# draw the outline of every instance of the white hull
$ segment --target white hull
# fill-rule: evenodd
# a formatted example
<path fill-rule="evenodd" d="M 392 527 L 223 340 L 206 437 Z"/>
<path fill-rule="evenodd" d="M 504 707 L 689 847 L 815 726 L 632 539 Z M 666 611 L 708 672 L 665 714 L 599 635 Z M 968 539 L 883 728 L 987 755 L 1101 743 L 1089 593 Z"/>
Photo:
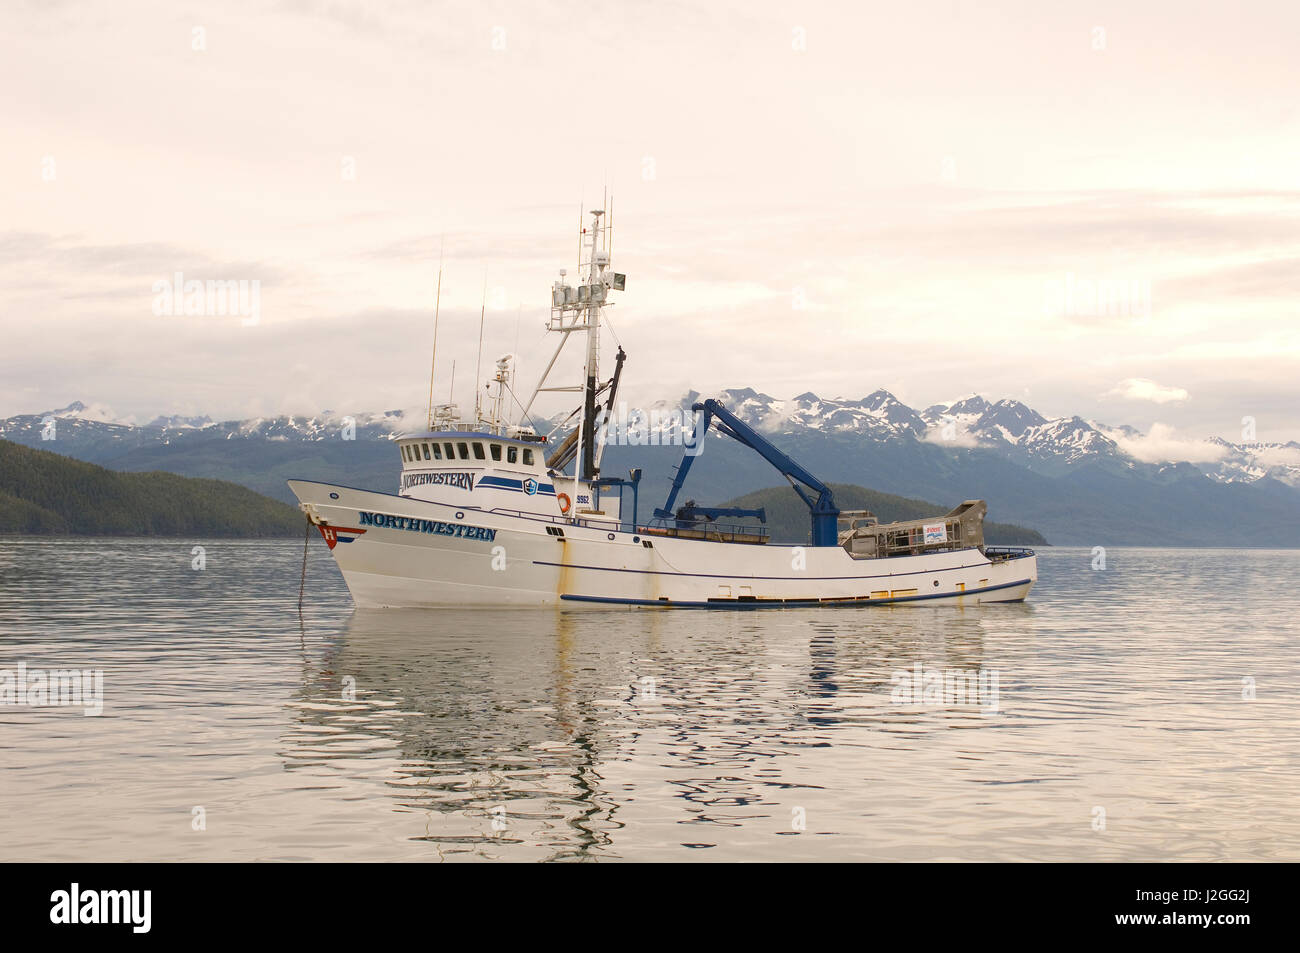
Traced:
<path fill-rule="evenodd" d="M 841 546 L 803 547 L 717 542 L 641 535 L 544 516 L 520 516 L 296 479 L 288 484 L 323 531 L 356 604 L 361 607 L 612 605 L 659 607 L 759 608 L 816 604 L 840 605 L 1016 602 L 1024 599 L 1038 576 L 1034 555 L 992 562 L 976 548 L 883 559 L 854 559 Z"/>

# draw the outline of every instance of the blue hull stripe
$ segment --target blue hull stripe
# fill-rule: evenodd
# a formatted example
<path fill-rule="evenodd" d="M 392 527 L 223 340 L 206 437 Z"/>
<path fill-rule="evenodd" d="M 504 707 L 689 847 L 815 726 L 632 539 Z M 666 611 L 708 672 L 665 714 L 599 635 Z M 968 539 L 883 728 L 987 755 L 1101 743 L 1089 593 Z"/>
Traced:
<path fill-rule="evenodd" d="M 1018 581 L 961 592 L 937 593 L 895 598 L 839 597 L 827 599 L 756 599 L 752 600 L 722 599 L 706 602 L 632 599 L 562 594 L 560 599 L 568 601 L 603 604 L 671 608 L 736 609 L 796 608 L 809 607 L 853 607 L 887 605 L 915 601 L 971 596 L 1033 583 L 1029 578 Z"/>
<path fill-rule="evenodd" d="M 523 480 L 519 480 L 500 477 L 488 476 L 480 479 L 477 484 L 480 487 L 486 487 L 523 492 Z M 554 495 L 555 491 L 553 485 L 538 482 L 537 495 Z"/>
<path fill-rule="evenodd" d="M 962 569 L 986 569 L 992 566 L 992 562 L 984 562 L 926 570 L 919 570 L 875 576 L 829 576 L 823 577 L 803 576 L 763 576 L 711 573 L 689 573 L 673 571 L 645 570 L 573 564 L 535 560 L 534 564 L 554 567 L 592 571 L 702 578 L 772 580 L 789 580 L 794 579 L 824 581 L 846 580 L 869 581 L 879 580 L 886 581 L 912 575 L 932 575 L 938 572 L 947 572 Z"/>

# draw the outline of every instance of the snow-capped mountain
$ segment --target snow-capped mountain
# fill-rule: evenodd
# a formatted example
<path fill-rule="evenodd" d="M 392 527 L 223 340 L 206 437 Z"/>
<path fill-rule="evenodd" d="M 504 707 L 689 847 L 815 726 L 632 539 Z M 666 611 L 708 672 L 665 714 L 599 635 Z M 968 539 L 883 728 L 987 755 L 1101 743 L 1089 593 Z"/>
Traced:
<path fill-rule="evenodd" d="M 1224 447 L 1224 455 L 1220 460 L 1199 465 L 1200 469 L 1216 481 L 1227 483 L 1251 483 L 1268 478 L 1300 488 L 1300 443 L 1293 441 L 1285 443 L 1263 443 L 1233 444 L 1219 438 L 1211 438 L 1210 442 Z"/>
<path fill-rule="evenodd" d="M 743 387 L 718 395 L 730 410 L 773 439 L 820 478 L 928 500 L 987 499 L 991 514 L 1041 530 L 1053 543 L 1156 545 L 1203 545 L 1208 538 L 1226 545 L 1292 546 L 1290 528 L 1300 517 L 1300 445 L 1178 440 L 1154 427 L 1151 433 L 1070 416 L 1049 419 L 1020 401 L 975 395 L 916 411 L 882 389 L 861 398 L 825 398 L 809 392 L 783 400 Z M 308 477 L 387 491 L 393 487 L 396 459 L 389 442 L 396 434 L 425 429 L 425 408 L 349 414 L 326 411 L 306 416 L 279 415 L 219 422 L 193 415 L 159 416 L 142 425 L 115 416 L 108 407 L 77 402 L 59 410 L 0 419 L 0 437 L 125 471 L 159 470 L 232 480 L 268 495 L 290 500 L 285 479 Z M 660 439 L 613 440 L 604 461 L 609 474 L 644 466 L 643 500 L 660 499 L 678 456 L 676 431 L 694 426 L 690 408 L 702 395 L 691 392 L 637 408 L 615 407 L 612 428 L 658 433 Z M 766 462 L 716 432 L 691 475 L 696 495 L 719 503 L 781 482 Z M 562 420 L 530 420 L 544 434 Z M 1179 458 L 1186 446 L 1192 459 Z"/>
<path fill-rule="evenodd" d="M 213 423 L 210 417 L 205 416 L 197 417 L 193 416 L 189 417 L 177 415 L 158 416 L 144 426 L 165 429 L 197 429 L 205 427 Z"/>
<path fill-rule="evenodd" d="M 1132 426 L 1110 426 L 1076 416 L 1049 419 L 1021 401 L 975 395 L 916 411 L 882 388 L 860 399 L 822 397 L 810 392 L 782 400 L 750 388 L 726 389 L 718 397 L 733 412 L 760 431 L 776 435 L 821 435 L 875 441 L 921 441 L 951 448 L 990 450 L 1032 469 L 1055 473 L 1080 463 L 1110 461 L 1134 464 L 1138 460 L 1126 450 L 1147 436 Z M 133 448 L 207 439 L 317 442 L 337 439 L 384 440 L 425 424 L 424 410 L 395 410 L 347 415 L 327 410 L 311 416 L 284 415 L 217 422 L 205 416 L 158 416 L 143 426 L 116 416 L 106 405 L 77 402 L 56 410 L 0 420 L 0 437 L 38 446 L 58 439 L 61 452 L 100 462 Z M 1300 489 L 1300 443 L 1231 443 L 1219 437 L 1205 442 L 1218 449 L 1189 462 L 1208 477 L 1220 483 L 1253 483 L 1267 477 Z M 628 412 L 621 425 L 673 434 L 689 416 L 689 407 L 702 396 L 692 390 L 676 400 L 666 399 Z M 534 420 L 543 431 L 555 423 Z"/>
<path fill-rule="evenodd" d="M 346 432 L 358 438 L 389 438 L 407 428 L 408 412 L 400 410 L 349 415 L 326 411 L 314 416 L 276 416 L 217 422 L 206 416 L 161 415 L 140 426 L 131 419 L 118 417 L 104 404 L 89 405 L 76 401 L 66 407 L 37 414 L 14 416 L 0 421 L 0 438 L 61 451 L 97 463 L 115 450 L 212 438 L 290 441 L 317 441 L 338 438 Z"/>
<path fill-rule="evenodd" d="M 777 399 L 749 388 L 723 390 L 717 397 L 724 405 L 747 423 L 765 433 L 788 434 L 803 432 L 864 435 L 879 439 L 919 435 L 925 432 L 925 424 L 915 411 L 884 390 L 879 390 L 859 400 L 820 397 L 810 392 L 788 399 Z M 686 412 L 702 395 L 692 390 L 676 402 L 658 401 L 650 409 L 670 407 Z"/>
<path fill-rule="evenodd" d="M 724 390 L 721 397 L 726 406 L 752 426 L 771 434 L 793 434 L 804 432 L 850 435 L 878 440 L 913 438 L 955 448 L 978 448 L 996 451 L 1027 465 L 1058 470 L 1063 466 L 1105 460 L 1133 463 L 1138 461 L 1120 443 L 1131 445 L 1147 436 L 1128 424 L 1113 427 L 1076 416 L 1049 419 L 1022 402 L 1006 398 L 993 402 L 978 394 L 917 412 L 883 389 L 859 400 L 819 397 L 809 392 L 784 401 L 749 389 Z M 1215 437 L 1212 441 L 1224 449 L 1221 460 L 1191 460 L 1192 465 L 1218 482 L 1254 482 L 1266 476 L 1300 488 L 1300 444 L 1234 444 Z M 684 409 L 699 397 L 693 391 L 678 403 Z"/>
<path fill-rule="evenodd" d="M 955 424 L 957 430 L 976 435 L 990 441 L 1016 444 L 1027 430 L 1049 423 L 1042 415 L 1019 401 L 1004 399 L 991 404 L 980 395 L 974 395 L 947 405 L 933 405 L 923 412 L 922 417 L 928 427 L 942 430 Z"/>
<path fill-rule="evenodd" d="M 1048 419 L 1019 401 L 1004 399 L 991 404 L 981 396 L 977 395 L 946 405 L 935 405 L 926 409 L 922 415 L 930 429 L 928 435 L 931 440 L 965 446 L 978 446 L 1017 452 L 1029 460 L 1045 463 L 1071 464 L 1090 459 L 1111 458 L 1121 454 L 1115 441 L 1092 424 L 1077 416 Z"/>

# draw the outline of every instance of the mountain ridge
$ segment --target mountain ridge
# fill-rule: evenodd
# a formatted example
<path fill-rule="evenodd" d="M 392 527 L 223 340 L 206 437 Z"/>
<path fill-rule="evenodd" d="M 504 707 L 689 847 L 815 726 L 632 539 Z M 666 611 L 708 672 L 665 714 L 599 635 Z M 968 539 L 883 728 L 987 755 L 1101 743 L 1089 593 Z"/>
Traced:
<path fill-rule="evenodd" d="M 1019 400 L 971 395 L 916 411 L 882 388 L 860 398 L 822 398 L 810 391 L 782 401 L 751 388 L 733 388 L 718 395 L 724 404 L 823 480 L 869 486 L 880 492 L 955 503 L 978 496 L 990 502 L 990 518 L 1033 527 L 1055 544 L 1295 546 L 1288 528 L 1300 519 L 1300 444 L 1233 443 L 1218 437 L 1204 442 L 1214 459 L 1149 462 L 1130 452 L 1147 437 L 1134 427 L 1105 425 L 1076 416 L 1048 418 Z M 395 493 L 398 463 L 391 441 L 401 432 L 425 429 L 425 411 L 392 410 L 348 416 L 330 412 L 215 422 L 199 416 L 158 416 L 145 426 L 114 420 L 102 405 L 77 404 L 41 415 L 21 415 L 0 420 L 0 437 L 125 471 L 166 470 L 184 475 L 225 479 L 292 503 L 284 480 L 302 477 Z M 619 408 L 603 464 L 607 476 L 635 466 L 645 471 L 640 500 L 661 502 L 680 452 L 678 436 L 699 393 L 690 392 L 675 399 L 657 401 L 637 412 Z M 779 475 L 749 451 L 712 432 L 693 471 L 689 491 L 714 503 L 782 483 Z M 41 440 L 44 428 L 52 427 L 53 441 Z M 558 421 L 538 421 L 545 433 Z"/>
<path fill-rule="evenodd" d="M 1216 435 L 1201 441 L 1216 460 L 1145 459 L 1123 448 L 1149 436 L 1129 425 L 1108 425 L 1075 415 L 1049 418 L 1020 401 L 1006 397 L 993 402 L 978 394 L 915 411 L 882 387 L 862 398 L 822 398 L 810 391 L 782 401 L 751 388 L 728 388 L 719 395 L 724 404 L 747 423 L 766 434 L 795 434 L 802 430 L 862 436 L 880 440 L 910 437 L 952 447 L 978 447 L 1005 452 L 1025 463 L 1050 466 L 1104 458 L 1159 465 L 1189 463 L 1217 482 L 1252 482 L 1267 477 L 1300 489 L 1300 442 L 1232 442 Z M 15 415 L 0 421 L 0 437 L 29 445 L 52 420 L 56 439 L 59 431 L 70 432 L 84 445 L 96 445 L 92 456 L 111 459 L 111 450 L 213 436 L 318 441 L 336 438 L 350 426 L 358 437 L 391 439 L 406 429 L 423 429 L 424 413 L 400 409 L 344 415 L 327 410 L 313 415 L 280 415 L 216 421 L 207 416 L 159 415 L 142 425 L 129 418 L 113 419 L 106 405 L 76 401 L 66 407 L 37 414 Z M 692 390 L 677 400 L 657 400 L 644 410 L 685 412 L 702 396 Z"/>

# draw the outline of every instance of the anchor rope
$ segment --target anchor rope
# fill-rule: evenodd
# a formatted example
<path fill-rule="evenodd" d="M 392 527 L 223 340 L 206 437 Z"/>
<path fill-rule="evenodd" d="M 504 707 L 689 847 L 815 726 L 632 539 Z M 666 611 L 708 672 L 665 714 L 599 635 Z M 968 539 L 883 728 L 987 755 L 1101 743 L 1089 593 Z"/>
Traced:
<path fill-rule="evenodd" d="M 304 544 L 298 606 L 299 614 L 301 615 L 303 606 L 309 541 L 310 537 L 311 520 L 309 515 L 305 515 Z"/>

